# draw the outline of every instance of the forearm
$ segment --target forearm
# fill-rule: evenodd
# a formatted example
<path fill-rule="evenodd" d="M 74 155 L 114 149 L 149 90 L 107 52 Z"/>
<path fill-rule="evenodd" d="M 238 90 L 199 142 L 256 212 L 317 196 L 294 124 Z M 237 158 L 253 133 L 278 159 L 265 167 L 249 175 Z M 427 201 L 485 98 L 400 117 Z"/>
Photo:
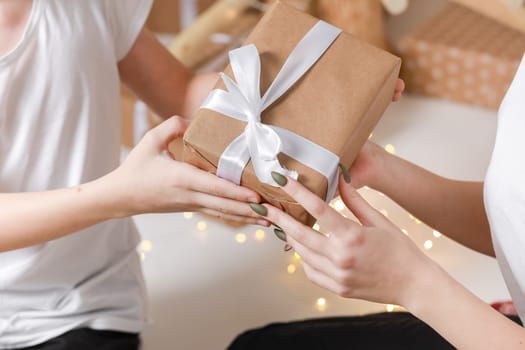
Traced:
<path fill-rule="evenodd" d="M 483 203 L 483 183 L 477 182 L 456 181 L 444 178 L 393 155 L 384 154 L 380 163 L 379 179 L 372 186 L 387 195 L 419 219 L 458 242 L 477 251 L 489 255 L 494 255 L 488 222 Z"/>
<path fill-rule="evenodd" d="M 188 86 L 192 78 L 193 74 L 188 70 L 165 49 L 158 41 L 152 33 L 147 30 L 142 30 L 130 51 L 123 60 L 118 63 L 119 72 L 122 80 L 136 95 L 153 109 L 155 113 L 164 118 L 174 115 L 178 115 L 185 117 L 184 105 L 185 95 Z"/>
<path fill-rule="evenodd" d="M 434 274 L 428 271 L 424 274 L 422 286 L 414 286 L 413 294 L 405 307 L 416 316 L 425 322 L 440 334 L 458 349 L 462 350 L 523 349 L 525 345 L 525 329 L 521 327 L 498 312 L 478 298 L 442 270 Z"/>
<path fill-rule="evenodd" d="M 103 179 L 73 187 L 43 192 L 19 193 L 0 193 L 0 251 L 6 251 L 25 247 L 41 243 L 61 237 L 106 220 L 124 215 L 117 202 L 117 198 L 113 196 L 111 190 Z"/>
<path fill-rule="evenodd" d="M 159 116 L 165 119 L 174 115 L 178 115 L 184 118 L 191 118 L 215 83 L 218 77 L 216 73 L 195 74 L 183 66 L 149 31 L 144 29 L 139 35 L 134 45 L 126 56 L 118 65 L 119 70 L 122 81 Z"/>

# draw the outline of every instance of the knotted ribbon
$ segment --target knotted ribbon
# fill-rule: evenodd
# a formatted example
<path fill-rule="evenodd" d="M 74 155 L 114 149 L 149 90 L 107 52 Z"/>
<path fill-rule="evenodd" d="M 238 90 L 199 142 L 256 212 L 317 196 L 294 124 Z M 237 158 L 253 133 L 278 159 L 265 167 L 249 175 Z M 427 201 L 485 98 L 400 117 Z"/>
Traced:
<path fill-rule="evenodd" d="M 300 41 L 291 53 L 269 88 L 261 98 L 260 91 L 260 80 L 261 64 L 257 48 L 252 44 L 230 51 L 229 58 L 235 81 L 222 72 L 221 76 L 227 90 L 215 89 L 208 96 L 201 107 L 209 109 L 238 120 L 247 122 L 244 132 L 227 146 L 220 158 L 216 175 L 240 185 L 242 172 L 251 158 L 255 173 L 260 182 L 276 187 L 278 186 L 270 175 L 274 171 L 298 179 L 297 172 L 283 168 L 277 157 L 280 152 L 284 153 L 325 176 L 328 180 L 327 201 L 331 200 L 337 188 L 339 156 L 305 138 L 288 130 L 271 125 L 263 124 L 261 120 L 261 113 L 285 93 L 311 68 L 338 37 L 342 30 L 323 21 L 318 21 Z"/>

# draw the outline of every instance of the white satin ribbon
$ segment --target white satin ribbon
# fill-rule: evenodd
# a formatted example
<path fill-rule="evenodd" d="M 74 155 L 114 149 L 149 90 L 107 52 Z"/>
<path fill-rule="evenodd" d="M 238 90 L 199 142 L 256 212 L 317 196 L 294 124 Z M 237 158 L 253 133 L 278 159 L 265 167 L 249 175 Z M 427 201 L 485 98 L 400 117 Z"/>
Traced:
<path fill-rule="evenodd" d="M 300 41 L 289 56 L 269 88 L 263 96 L 260 95 L 260 60 L 257 48 L 252 44 L 229 52 L 230 62 L 235 81 L 225 74 L 220 73 L 227 90 L 215 89 L 208 96 L 200 108 L 206 108 L 247 123 L 243 133 L 230 143 L 222 154 L 218 164 L 217 175 L 239 185 L 242 173 L 250 158 L 256 175 L 261 182 L 278 188 L 271 175 L 272 170 L 297 179 L 297 172 L 283 168 L 277 157 L 281 152 L 324 175 L 328 181 L 327 201 L 331 200 L 337 188 L 339 156 L 291 131 L 274 126 L 261 123 L 261 113 L 286 92 L 310 69 L 338 37 L 342 30 L 322 21 L 318 21 Z"/>

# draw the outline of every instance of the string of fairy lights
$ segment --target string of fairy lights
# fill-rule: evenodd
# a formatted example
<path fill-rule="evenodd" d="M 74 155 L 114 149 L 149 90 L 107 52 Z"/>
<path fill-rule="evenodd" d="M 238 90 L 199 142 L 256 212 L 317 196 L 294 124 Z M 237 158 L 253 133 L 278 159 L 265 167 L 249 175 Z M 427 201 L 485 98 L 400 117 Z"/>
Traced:
<path fill-rule="evenodd" d="M 443 234 L 427 226 L 417 218 L 405 211 L 390 200 L 383 194 L 365 186 L 358 191 L 375 207 L 385 216 L 392 220 L 397 225 L 400 227 L 403 233 L 409 236 L 425 251 L 431 251 L 435 246 L 436 242 Z M 278 239 L 264 229 L 253 229 L 253 226 L 243 226 L 241 231 L 236 233 L 233 237 L 234 241 L 239 244 L 245 244 L 251 240 L 261 243 L 265 241 L 268 237 Z M 208 219 L 200 215 L 190 212 L 183 212 L 182 217 L 186 220 L 190 220 L 195 222 L 195 232 L 200 239 L 206 239 L 209 228 Z M 293 252 L 286 263 L 283 267 L 288 275 L 295 275 L 300 270 L 301 264 L 301 257 L 297 252 Z M 141 241 L 137 249 L 142 261 L 146 260 L 147 256 L 153 252 L 153 243 L 146 239 Z M 329 205 L 346 217 L 352 218 L 353 216 L 348 210 L 341 199 L 337 196 Z M 319 297 L 312 301 L 313 308 L 320 312 L 324 312 L 330 308 L 329 301 L 326 297 Z M 384 310 L 388 312 L 400 311 L 402 308 L 396 305 L 388 304 L 384 304 Z M 386 200 L 391 202 L 386 204 L 392 206 L 396 210 L 396 215 L 390 215 L 388 210 L 381 206 Z M 386 151 L 395 154 L 395 148 L 393 145 L 389 144 L 384 147 Z M 422 242 L 416 242 L 415 237 L 415 233 L 424 238 Z M 316 223 L 312 228 L 316 230 L 322 232 L 322 228 Z M 411 224 L 411 229 L 401 226 L 402 222 Z M 401 220 L 393 220 L 397 218 Z M 408 232 L 411 231 L 414 235 Z"/>

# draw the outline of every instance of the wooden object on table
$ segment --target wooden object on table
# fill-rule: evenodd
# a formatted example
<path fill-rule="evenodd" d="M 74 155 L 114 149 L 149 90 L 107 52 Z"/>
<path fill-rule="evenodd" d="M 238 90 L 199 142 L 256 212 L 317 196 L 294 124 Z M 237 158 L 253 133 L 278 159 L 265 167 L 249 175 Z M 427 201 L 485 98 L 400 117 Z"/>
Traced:
<path fill-rule="evenodd" d="M 225 45 L 221 43 L 211 41 L 213 33 L 227 33 L 232 36 L 242 34 L 249 30 L 259 20 L 261 11 L 253 8 L 254 0 L 219 0 L 207 10 L 188 28 L 179 34 L 170 47 L 170 51 L 176 57 L 188 68 L 194 70 L 222 51 Z"/>
<path fill-rule="evenodd" d="M 263 1 L 251 0 L 219 0 L 208 9 L 188 28 L 180 33 L 171 45 L 170 50 L 185 66 L 192 70 L 200 69 L 223 52 L 231 48 L 233 40 L 242 38 L 249 33 L 262 16 L 266 7 L 274 0 Z M 309 11 L 312 0 L 285 0 L 288 4 L 305 11 Z"/>
<path fill-rule="evenodd" d="M 504 24 L 525 33 L 525 7 L 523 1 L 509 0 L 452 0 L 472 9 L 484 15 L 492 18 Z"/>
<path fill-rule="evenodd" d="M 193 22 L 195 16 L 204 11 L 213 4 L 216 0 L 154 0 L 146 25 L 152 31 L 159 33 L 177 33 L 185 27 L 189 23 Z"/>
<path fill-rule="evenodd" d="M 360 38 L 377 47 L 388 50 L 388 45 L 384 28 L 384 14 L 383 5 L 381 0 L 316 0 L 315 9 L 315 14 L 320 18 L 342 29 L 347 32 Z"/>

